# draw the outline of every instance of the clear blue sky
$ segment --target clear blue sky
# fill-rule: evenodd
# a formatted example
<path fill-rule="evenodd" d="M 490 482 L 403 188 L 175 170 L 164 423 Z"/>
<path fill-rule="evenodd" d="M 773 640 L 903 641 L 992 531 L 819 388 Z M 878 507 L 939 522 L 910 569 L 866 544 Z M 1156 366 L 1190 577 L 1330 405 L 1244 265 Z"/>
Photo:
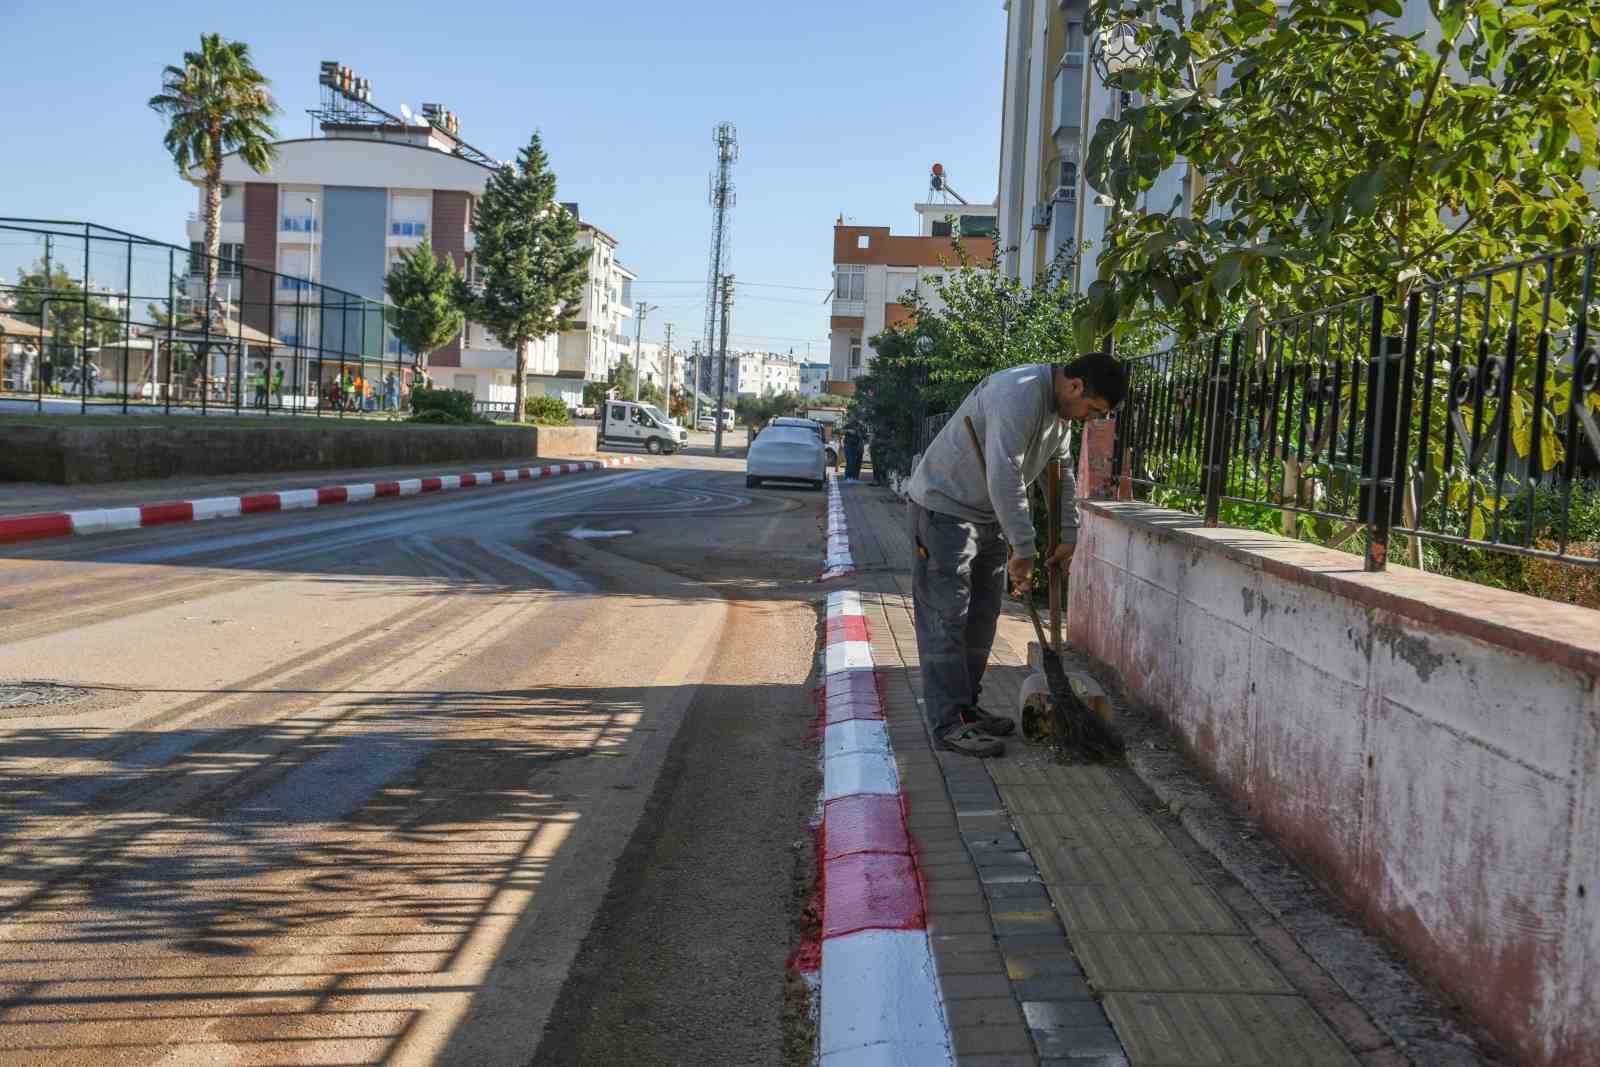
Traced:
<path fill-rule="evenodd" d="M 746 288 L 733 317 L 736 345 L 806 352 L 825 360 L 832 225 L 836 217 L 913 232 L 912 203 L 925 197 L 929 164 L 943 161 L 955 188 L 972 201 L 991 201 L 996 191 L 1004 25 L 1000 0 L 815 0 L 809 3 L 614 0 L 596 4 L 305 3 L 298 0 L 271 5 L 100 3 L 65 9 L 47 4 L 8 5 L 0 94 L 6 103 L 6 148 L 0 152 L 0 215 L 92 221 L 180 244 L 195 199 L 161 148 L 162 121 L 144 103 L 159 88 L 160 70 L 209 31 L 246 41 L 275 88 L 282 137 L 308 136 L 319 61 L 334 58 L 370 79 L 375 102 L 391 110 L 436 100 L 458 113 L 463 137 L 492 156 L 509 159 L 537 127 L 559 174 L 561 199 L 579 201 L 583 216 L 619 238 L 622 261 L 652 283 L 635 291 L 663 308 L 647 318 L 646 337 L 658 340 L 670 320 L 678 338 L 698 336 L 709 239 L 708 172 L 713 168 L 712 126 L 732 120 L 740 133 L 733 267 L 740 280 L 817 289 Z"/>

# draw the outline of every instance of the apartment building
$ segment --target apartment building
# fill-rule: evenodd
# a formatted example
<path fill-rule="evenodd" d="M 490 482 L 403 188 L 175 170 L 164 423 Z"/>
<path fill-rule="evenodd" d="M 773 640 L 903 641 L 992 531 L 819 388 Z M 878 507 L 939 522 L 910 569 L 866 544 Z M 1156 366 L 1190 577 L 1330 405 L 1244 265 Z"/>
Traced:
<path fill-rule="evenodd" d="M 1033 280 L 1064 250 L 1080 246 L 1086 236 L 1095 247 L 1104 230 L 1107 215 L 1085 195 L 1080 173 L 1088 134 L 1100 117 L 1107 116 L 1112 94 L 1096 84 L 1090 69 L 1086 28 L 1088 0 L 1008 0 L 999 179 L 998 220 L 1000 246 L 1004 251 L 1000 266 L 1010 277 Z"/>
<path fill-rule="evenodd" d="M 393 361 L 408 357 L 392 333 L 322 306 L 322 292 L 310 282 L 384 302 L 384 278 L 404 253 L 425 244 L 474 277 L 471 217 L 497 162 L 461 140 L 456 117 L 434 105 L 423 105 L 427 118 L 403 108 L 398 117 L 370 104 L 370 90 L 329 86 L 325 66 L 319 136 L 277 142 L 277 159 L 268 175 L 255 172 L 234 153 L 224 157 L 220 287 L 224 301 L 233 299 L 229 286 L 239 286 L 245 323 L 289 345 L 317 350 L 325 338 L 341 337 L 344 350 Z M 585 221 L 578 240 L 591 251 L 590 282 L 574 329 L 532 343 L 527 354 L 527 389 L 579 403 L 584 380 L 603 380 L 631 314 L 622 290 L 633 275 L 616 260 L 617 238 Z M 504 403 L 514 399 L 516 355 L 482 326 L 470 322 L 458 337 L 429 356 L 428 367 L 436 385 L 470 391 L 479 401 Z M 204 236 L 204 189 L 199 175 L 192 175 L 199 209 L 189 217 L 188 236 L 196 251 Z M 292 392 L 315 390 L 322 382 L 289 382 Z M 332 364 L 318 372 L 324 379 L 338 371 Z M 240 264 L 261 269 L 242 273 Z"/>
<path fill-rule="evenodd" d="M 834 296 L 831 305 L 829 379 L 851 381 L 866 371 L 875 355 L 870 338 L 909 317 L 899 300 L 906 293 L 919 292 L 938 306 L 936 283 L 956 262 L 955 240 L 959 237 L 970 259 L 976 264 L 988 264 L 995 256 L 995 205 L 920 203 L 915 206 L 921 231 L 915 236 L 894 236 L 890 227 L 846 225 L 841 217 L 834 227 Z"/>
<path fill-rule="evenodd" d="M 804 362 L 799 365 L 799 393 L 808 398 L 824 395 L 826 383 L 829 377 L 830 365 L 826 363 Z"/>

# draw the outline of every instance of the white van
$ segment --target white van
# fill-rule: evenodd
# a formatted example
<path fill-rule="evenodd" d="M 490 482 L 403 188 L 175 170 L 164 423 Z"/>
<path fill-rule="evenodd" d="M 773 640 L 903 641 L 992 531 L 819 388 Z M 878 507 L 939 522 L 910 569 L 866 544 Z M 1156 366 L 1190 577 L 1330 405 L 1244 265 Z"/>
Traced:
<path fill-rule="evenodd" d="M 601 408 L 600 439 L 604 445 L 641 445 L 652 454 L 675 452 L 687 444 L 688 432 L 669 419 L 663 411 L 653 405 L 616 400 L 605 401 Z"/>

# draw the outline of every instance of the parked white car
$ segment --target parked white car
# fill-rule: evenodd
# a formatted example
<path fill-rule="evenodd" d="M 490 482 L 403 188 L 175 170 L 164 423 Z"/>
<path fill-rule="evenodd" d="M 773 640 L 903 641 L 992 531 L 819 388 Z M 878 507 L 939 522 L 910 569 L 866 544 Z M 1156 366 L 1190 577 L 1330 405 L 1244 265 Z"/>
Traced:
<path fill-rule="evenodd" d="M 807 482 L 814 489 L 822 489 L 825 476 L 825 451 L 820 437 L 808 429 L 797 427 L 769 427 L 756 437 L 747 451 L 747 487 L 759 487 L 765 480 Z"/>
<path fill-rule="evenodd" d="M 823 424 L 819 421 L 808 418 L 789 416 L 781 416 L 770 420 L 769 427 L 794 427 L 807 429 L 815 433 L 821 439 L 825 437 Z M 828 466 L 835 468 L 838 464 L 839 453 L 835 443 L 824 440 L 825 459 Z"/>
<path fill-rule="evenodd" d="M 610 445 L 636 444 L 653 454 L 676 452 L 687 444 L 688 432 L 667 417 L 665 413 L 653 405 L 622 401 L 609 401 L 603 406 L 600 433 L 601 442 Z"/>

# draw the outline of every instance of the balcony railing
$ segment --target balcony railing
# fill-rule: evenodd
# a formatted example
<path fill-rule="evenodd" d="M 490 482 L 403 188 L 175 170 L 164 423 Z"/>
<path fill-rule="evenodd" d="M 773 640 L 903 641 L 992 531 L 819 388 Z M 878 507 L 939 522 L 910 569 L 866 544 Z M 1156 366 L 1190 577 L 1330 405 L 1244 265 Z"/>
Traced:
<path fill-rule="evenodd" d="M 298 292 L 309 291 L 314 287 L 314 283 L 308 280 L 285 276 L 278 276 L 278 290 L 283 291 Z"/>
<path fill-rule="evenodd" d="M 286 216 L 281 219 L 280 226 L 280 232 L 313 233 L 319 230 L 318 221 L 315 217 L 307 216 Z"/>

